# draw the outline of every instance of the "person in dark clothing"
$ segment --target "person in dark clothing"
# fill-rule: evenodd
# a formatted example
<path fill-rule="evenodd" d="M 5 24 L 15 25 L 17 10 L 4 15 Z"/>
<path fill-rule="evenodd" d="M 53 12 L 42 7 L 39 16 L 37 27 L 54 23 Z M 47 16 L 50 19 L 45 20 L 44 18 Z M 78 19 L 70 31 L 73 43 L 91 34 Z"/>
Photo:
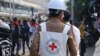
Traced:
<path fill-rule="evenodd" d="M 25 41 L 29 50 L 30 49 L 29 46 L 29 29 L 30 29 L 26 20 L 23 20 L 23 24 L 21 30 L 22 38 L 23 42 L 22 43 L 23 51 L 22 55 L 26 54 L 25 53 Z"/>
<path fill-rule="evenodd" d="M 19 41 L 20 29 L 18 23 L 18 21 L 15 17 L 13 20 L 14 25 L 14 29 L 13 29 L 11 37 L 12 37 L 12 46 L 13 44 L 12 48 L 13 56 L 14 54 L 14 50 L 17 44 L 16 56 L 17 55 L 19 55 L 20 44 Z"/>
<path fill-rule="evenodd" d="M 84 39 L 81 39 L 80 46 L 80 56 L 84 56 L 84 55 L 86 51 L 86 44 L 84 43 Z"/>
<path fill-rule="evenodd" d="M 81 24 L 79 28 L 80 30 L 81 36 L 80 49 L 80 56 L 84 56 L 85 52 L 86 52 L 86 48 L 85 37 L 86 34 L 85 31 L 84 21 L 81 21 Z"/>

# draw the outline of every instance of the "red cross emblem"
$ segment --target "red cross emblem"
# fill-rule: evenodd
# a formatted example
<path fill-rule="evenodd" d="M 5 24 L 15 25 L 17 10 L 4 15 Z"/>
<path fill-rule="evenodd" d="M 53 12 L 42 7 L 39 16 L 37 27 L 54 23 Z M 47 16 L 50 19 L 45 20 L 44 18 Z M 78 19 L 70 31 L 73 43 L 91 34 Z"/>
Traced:
<path fill-rule="evenodd" d="M 58 47 L 54 44 L 56 43 L 51 43 L 53 44 L 49 45 L 49 48 L 53 51 Z"/>

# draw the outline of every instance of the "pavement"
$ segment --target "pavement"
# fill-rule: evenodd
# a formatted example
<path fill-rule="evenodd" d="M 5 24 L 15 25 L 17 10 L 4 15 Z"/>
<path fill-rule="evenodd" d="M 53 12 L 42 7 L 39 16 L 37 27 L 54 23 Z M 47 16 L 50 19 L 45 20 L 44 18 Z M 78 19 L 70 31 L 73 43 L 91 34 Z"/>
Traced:
<path fill-rule="evenodd" d="M 25 48 L 25 55 L 22 55 L 22 51 L 23 53 L 22 48 L 20 49 L 19 54 L 19 55 L 24 56 L 29 56 L 29 51 L 26 45 Z M 13 52 L 16 53 L 16 52 L 17 51 Z"/>
<path fill-rule="evenodd" d="M 23 50 L 21 49 L 23 49 L 21 45 L 21 48 L 19 52 L 19 55 L 24 56 L 29 56 L 29 51 L 27 45 L 25 45 L 25 55 L 22 55 Z M 29 47 L 31 44 L 31 42 L 33 38 L 31 37 L 30 41 L 29 42 Z M 13 52 L 16 53 L 16 52 L 17 51 Z M 33 36 L 33 35 L 32 34 L 32 36 Z M 22 46 L 22 43 L 21 44 Z"/>
<path fill-rule="evenodd" d="M 95 48 L 96 47 L 88 47 L 86 50 L 86 52 L 84 56 L 93 56 L 93 55 Z M 22 51 L 23 52 L 21 47 L 21 50 L 19 51 L 19 55 L 24 56 L 29 56 L 29 51 L 26 45 L 25 48 L 25 52 L 26 50 L 25 55 L 22 55 Z M 16 51 L 15 52 L 16 54 Z"/>
<path fill-rule="evenodd" d="M 26 50 L 25 55 L 22 55 L 22 50 L 19 51 L 19 53 L 21 56 L 29 56 L 29 50 L 27 49 L 26 48 L 25 52 Z"/>
<path fill-rule="evenodd" d="M 84 56 L 93 56 L 93 55 L 95 48 L 96 47 L 90 47 L 86 49 L 86 52 Z M 29 51 L 27 47 L 26 46 L 26 50 L 25 55 L 21 55 L 22 53 L 22 48 L 19 52 L 19 54 L 22 56 L 29 56 Z"/>
<path fill-rule="evenodd" d="M 93 55 L 95 49 L 95 47 L 90 47 L 86 49 L 86 51 L 85 56 L 93 56 Z"/>
<path fill-rule="evenodd" d="M 88 47 L 84 56 L 93 56 L 93 55 L 95 48 L 96 47 L 89 47 L 89 49 Z M 22 50 L 21 49 L 19 53 L 20 53 L 21 56 L 29 56 L 29 51 L 26 47 L 26 51 L 25 55 L 21 55 L 22 54 Z"/>
<path fill-rule="evenodd" d="M 86 49 L 86 52 L 84 56 L 93 56 L 93 54 L 95 50 L 95 45 L 93 47 L 89 47 Z M 28 49 L 27 46 L 25 48 L 26 48 L 26 52 L 25 55 L 21 55 L 22 54 L 22 48 L 19 53 L 21 56 L 29 56 L 29 50 Z M 31 42 L 30 42 L 31 43 Z M 30 45 L 31 45 L 31 44 Z"/>

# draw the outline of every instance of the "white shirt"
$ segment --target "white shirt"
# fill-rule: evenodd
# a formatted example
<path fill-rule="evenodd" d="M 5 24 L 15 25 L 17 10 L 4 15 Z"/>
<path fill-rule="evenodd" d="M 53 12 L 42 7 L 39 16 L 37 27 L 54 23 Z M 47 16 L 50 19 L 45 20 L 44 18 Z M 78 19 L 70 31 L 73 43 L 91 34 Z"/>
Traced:
<path fill-rule="evenodd" d="M 76 41 L 78 45 L 79 45 L 81 37 L 80 36 L 80 31 L 76 26 L 72 25 L 73 26 L 73 31 L 75 38 Z M 71 25 L 68 21 L 66 24 L 69 25 Z"/>
<path fill-rule="evenodd" d="M 79 51 L 80 39 L 81 39 L 80 35 L 80 31 L 76 26 L 72 25 L 73 28 L 73 33 L 75 37 L 75 39 L 77 46 L 78 52 L 77 50 L 78 55 L 76 56 L 81 56 L 79 55 Z M 71 25 L 68 21 L 66 24 L 69 25 Z"/>
<path fill-rule="evenodd" d="M 80 31 L 77 27 L 73 25 L 73 31 L 75 38 L 76 41 L 79 46 L 80 43 L 80 39 L 81 39 L 80 35 Z"/>

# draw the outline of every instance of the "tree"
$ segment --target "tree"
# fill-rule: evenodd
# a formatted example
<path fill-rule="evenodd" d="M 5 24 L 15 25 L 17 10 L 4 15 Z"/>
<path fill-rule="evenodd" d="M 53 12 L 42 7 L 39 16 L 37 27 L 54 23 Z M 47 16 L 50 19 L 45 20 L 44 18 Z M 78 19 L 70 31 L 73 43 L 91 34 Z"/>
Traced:
<path fill-rule="evenodd" d="M 83 16 L 86 15 L 87 15 L 88 9 L 89 3 L 88 5 L 88 0 L 75 0 L 74 4 L 75 2 L 74 7 L 74 14 L 75 20 L 79 19 L 77 20 L 82 20 Z M 71 10 L 71 1 L 67 2 L 66 1 L 66 5 L 67 5 L 69 10 Z"/>

